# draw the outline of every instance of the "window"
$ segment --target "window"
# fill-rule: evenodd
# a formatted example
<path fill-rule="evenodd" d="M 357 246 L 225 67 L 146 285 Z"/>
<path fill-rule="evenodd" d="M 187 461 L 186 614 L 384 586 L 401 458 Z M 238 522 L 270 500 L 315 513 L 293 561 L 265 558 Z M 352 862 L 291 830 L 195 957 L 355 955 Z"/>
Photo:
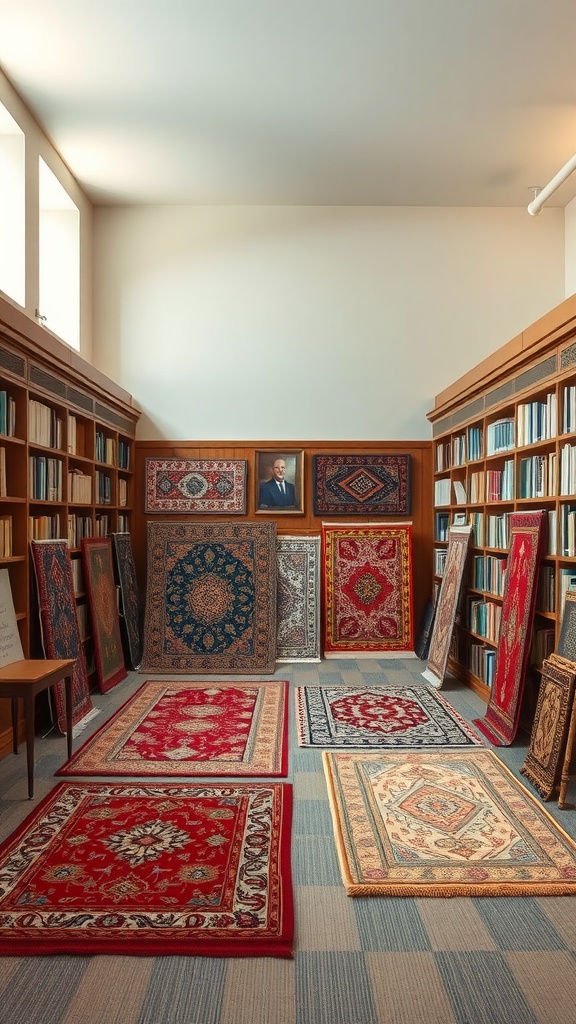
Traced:
<path fill-rule="evenodd" d="M 0 237 L 2 241 L 0 248 L 0 289 L 8 296 L 24 308 L 25 302 L 25 141 L 24 134 L 4 106 L 0 102 Z"/>
<path fill-rule="evenodd" d="M 39 158 L 39 314 L 44 325 L 75 349 L 80 350 L 80 215 L 78 209 L 64 188 L 44 161 Z"/>

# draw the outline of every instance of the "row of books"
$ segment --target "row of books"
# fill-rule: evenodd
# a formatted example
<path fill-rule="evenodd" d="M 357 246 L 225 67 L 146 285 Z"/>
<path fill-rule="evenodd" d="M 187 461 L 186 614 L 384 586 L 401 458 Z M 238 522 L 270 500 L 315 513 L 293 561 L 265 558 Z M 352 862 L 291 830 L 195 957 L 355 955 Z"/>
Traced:
<path fill-rule="evenodd" d="M 95 470 L 95 495 L 97 504 L 112 504 L 112 480 L 109 474 L 98 470 Z"/>
<path fill-rule="evenodd" d="M 45 456 L 29 456 L 29 494 L 32 500 L 63 501 L 63 463 L 61 459 Z"/>
<path fill-rule="evenodd" d="M 0 390 L 0 434 L 12 437 L 16 436 L 16 401 L 4 390 Z"/>
<path fill-rule="evenodd" d="M 115 463 L 115 443 L 114 439 L 108 436 L 102 431 L 97 430 L 95 437 L 95 459 L 100 462 L 113 466 Z"/>
<path fill-rule="evenodd" d="M 28 439 L 31 444 L 36 444 L 56 449 L 62 449 L 64 441 L 63 434 L 63 422 L 54 409 L 31 398 L 28 404 Z"/>
<path fill-rule="evenodd" d="M 57 539 L 61 537 L 60 518 L 59 514 L 51 514 L 53 515 L 29 516 L 29 538 L 35 540 L 40 540 Z"/>
<path fill-rule="evenodd" d="M 12 557 L 13 551 L 13 523 L 11 515 L 2 515 L 0 518 L 0 558 L 8 558 Z"/>
<path fill-rule="evenodd" d="M 519 498 L 534 498 L 552 496 L 557 493 L 557 457 L 555 451 L 544 455 L 536 455 L 520 459 L 519 478 Z"/>
<path fill-rule="evenodd" d="M 502 605 L 472 597 L 468 599 L 468 627 L 471 632 L 492 642 L 497 643 L 500 626 L 502 610 Z"/>
<path fill-rule="evenodd" d="M 475 589 L 491 593 L 497 596 L 502 596 L 504 591 L 504 585 L 507 560 L 506 558 L 493 555 L 475 555 L 473 561 L 473 585 Z"/>
<path fill-rule="evenodd" d="M 516 440 L 518 447 L 557 437 L 557 400 L 555 391 L 547 395 L 543 401 L 534 401 L 518 405 L 516 414 L 517 424 Z"/>
<path fill-rule="evenodd" d="M 515 447 L 515 422 L 513 417 L 507 417 L 488 424 L 486 428 L 486 451 L 488 456 L 497 454 L 511 450 Z"/>
<path fill-rule="evenodd" d="M 480 644 L 471 643 L 469 651 L 469 667 L 472 673 L 487 686 L 491 687 L 493 683 L 495 665 L 496 651 L 487 648 Z"/>

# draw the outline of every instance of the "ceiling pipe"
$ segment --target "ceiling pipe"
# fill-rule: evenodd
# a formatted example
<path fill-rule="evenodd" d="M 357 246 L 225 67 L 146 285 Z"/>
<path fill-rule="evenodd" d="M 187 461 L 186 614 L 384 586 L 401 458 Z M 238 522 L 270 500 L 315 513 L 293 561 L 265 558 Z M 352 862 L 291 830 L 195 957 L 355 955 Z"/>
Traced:
<path fill-rule="evenodd" d="M 547 185 L 542 188 L 528 206 L 527 210 L 530 215 L 535 216 L 539 213 L 543 205 L 548 199 L 564 182 L 576 169 L 576 153 L 560 170 L 551 180 Z"/>

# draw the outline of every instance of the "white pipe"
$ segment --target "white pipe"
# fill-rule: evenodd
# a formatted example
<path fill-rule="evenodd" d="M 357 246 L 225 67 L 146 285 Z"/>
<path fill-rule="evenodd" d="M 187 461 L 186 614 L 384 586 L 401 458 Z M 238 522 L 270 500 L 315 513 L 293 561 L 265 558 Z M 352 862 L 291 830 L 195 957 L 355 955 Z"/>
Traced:
<path fill-rule="evenodd" d="M 564 182 L 576 169 L 576 153 L 561 169 L 530 203 L 527 208 L 529 214 L 535 216 L 539 213 L 542 207 L 547 200 Z"/>

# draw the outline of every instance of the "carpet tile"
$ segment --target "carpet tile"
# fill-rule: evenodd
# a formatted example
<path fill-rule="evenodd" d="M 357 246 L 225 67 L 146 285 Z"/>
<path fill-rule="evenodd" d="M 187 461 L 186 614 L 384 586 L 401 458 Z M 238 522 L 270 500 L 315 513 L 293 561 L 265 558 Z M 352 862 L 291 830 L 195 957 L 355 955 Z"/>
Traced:
<path fill-rule="evenodd" d="M 417 659 L 370 659 L 279 666 L 271 678 L 290 680 L 289 781 L 294 786 L 292 861 L 296 916 L 294 959 L 96 956 L 0 957 L 0 1024 L 186 1024 L 561 1024 L 573 1020 L 576 1001 L 576 905 L 570 897 L 414 899 L 348 897 L 342 885 L 319 749 L 298 748 L 293 700 L 295 685 L 415 685 L 424 665 Z M 35 800 L 27 800 L 25 757 L 8 755 L 0 763 L 0 841 L 12 832 L 58 781 L 54 775 L 65 759 L 65 743 L 57 731 L 36 737 Z M 75 749 L 140 688 L 143 678 L 135 672 L 108 693 L 92 695 L 101 713 L 75 743 Z M 486 706 L 471 690 L 449 678 L 442 692 L 467 722 L 483 714 Z M 513 746 L 496 752 L 523 785 L 527 783 L 519 771 L 526 755 L 528 736 L 519 732 Z M 560 812 L 553 800 L 545 808 L 576 839 L 576 779 L 569 786 L 570 809 Z"/>
<path fill-rule="evenodd" d="M 514 978 L 504 955 L 498 952 L 472 952 L 470 953 L 436 953 L 436 960 L 442 980 L 451 1001 L 456 1024 L 534 1024 L 538 1023 Z"/>

